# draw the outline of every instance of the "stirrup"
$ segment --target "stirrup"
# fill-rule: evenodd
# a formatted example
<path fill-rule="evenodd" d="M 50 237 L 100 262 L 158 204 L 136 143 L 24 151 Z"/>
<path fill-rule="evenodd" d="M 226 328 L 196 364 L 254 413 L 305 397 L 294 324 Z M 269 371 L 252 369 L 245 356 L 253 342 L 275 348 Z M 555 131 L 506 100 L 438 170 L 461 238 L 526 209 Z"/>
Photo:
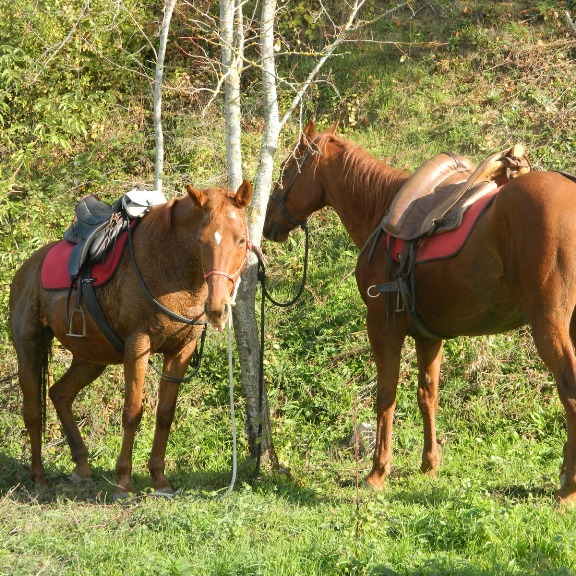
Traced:
<path fill-rule="evenodd" d="M 77 306 L 73 311 L 69 323 L 69 332 L 65 335 L 72 337 L 76 337 L 81 338 L 87 336 L 85 314 L 83 309 L 81 306 Z M 73 327 L 74 319 L 76 314 L 79 314 L 82 320 L 82 333 L 75 333 Z"/>

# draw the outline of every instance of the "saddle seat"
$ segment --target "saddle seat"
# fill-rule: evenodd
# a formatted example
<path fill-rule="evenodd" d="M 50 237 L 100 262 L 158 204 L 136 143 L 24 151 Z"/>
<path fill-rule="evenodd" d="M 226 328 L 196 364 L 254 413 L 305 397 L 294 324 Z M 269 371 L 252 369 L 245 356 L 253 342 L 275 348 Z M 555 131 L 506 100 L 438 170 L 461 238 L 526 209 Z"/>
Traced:
<path fill-rule="evenodd" d="M 491 192 L 504 182 L 530 170 L 530 165 L 520 144 L 488 157 L 476 168 L 468 159 L 453 153 L 443 153 L 433 157 L 417 169 L 408 179 L 399 191 L 381 222 L 381 227 L 386 233 L 403 240 L 414 240 L 420 237 L 429 236 L 454 229 L 460 225 L 463 214 L 474 201 Z"/>

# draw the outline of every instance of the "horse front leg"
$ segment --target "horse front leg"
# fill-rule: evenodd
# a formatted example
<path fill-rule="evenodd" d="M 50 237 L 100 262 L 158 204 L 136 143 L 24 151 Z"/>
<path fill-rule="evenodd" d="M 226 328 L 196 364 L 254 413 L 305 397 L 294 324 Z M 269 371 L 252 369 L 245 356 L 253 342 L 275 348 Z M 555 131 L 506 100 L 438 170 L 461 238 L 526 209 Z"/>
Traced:
<path fill-rule="evenodd" d="M 378 490 L 383 488 L 390 469 L 392 454 L 392 430 L 400 365 L 400 355 L 405 336 L 404 331 L 398 331 L 387 325 L 386 318 L 369 310 L 367 317 L 367 328 L 373 356 L 377 370 L 377 421 L 376 442 L 372 470 L 364 480 L 368 485 Z"/>
<path fill-rule="evenodd" d="M 165 458 L 167 443 L 174 416 L 179 387 L 179 383 L 172 382 L 162 377 L 160 381 L 156 414 L 156 425 L 152 449 L 148 462 L 148 467 L 154 488 L 158 494 L 174 494 L 174 489 L 165 476 Z M 195 339 L 177 354 L 165 355 L 163 365 L 163 374 L 176 379 L 181 379 L 185 374 L 196 345 Z"/>
<path fill-rule="evenodd" d="M 417 394 L 418 404 L 423 419 L 424 443 L 422 457 L 421 471 L 430 477 L 435 477 L 440 458 L 436 435 L 436 414 L 438 406 L 438 393 L 443 340 L 417 339 L 416 344 L 416 349 L 418 365 L 418 390 Z"/>
<path fill-rule="evenodd" d="M 142 393 L 147 364 L 150 354 L 150 340 L 148 334 L 141 334 L 127 340 L 125 344 L 124 366 L 125 388 L 125 398 L 122 416 L 123 436 L 121 449 L 116 466 L 117 488 L 115 497 L 120 498 L 130 492 L 134 492 L 131 478 L 133 449 L 136 432 L 142 417 L 143 410 L 142 405 Z"/>

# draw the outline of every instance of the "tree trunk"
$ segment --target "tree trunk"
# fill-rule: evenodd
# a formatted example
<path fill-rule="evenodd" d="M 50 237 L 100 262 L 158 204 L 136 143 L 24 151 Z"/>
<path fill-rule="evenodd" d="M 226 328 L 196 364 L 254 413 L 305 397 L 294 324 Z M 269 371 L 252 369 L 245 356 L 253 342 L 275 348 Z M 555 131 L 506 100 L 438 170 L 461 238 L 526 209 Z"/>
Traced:
<path fill-rule="evenodd" d="M 156 154 L 155 157 L 155 166 L 154 189 L 162 192 L 164 164 L 164 139 L 161 118 L 163 75 L 166 46 L 170 23 L 173 11 L 177 0 L 168 0 L 165 9 L 160 35 L 160 42 L 156 62 L 156 67 L 154 87 L 154 107 L 153 116 Z"/>
<path fill-rule="evenodd" d="M 252 253 L 240 285 L 233 314 L 235 339 L 241 367 L 241 375 L 242 385 L 246 400 L 246 430 L 251 455 L 256 457 L 259 441 L 262 447 L 262 456 L 266 459 L 275 458 L 271 442 L 269 408 L 266 394 L 262 399 L 262 413 L 260 409 L 259 379 L 260 361 L 259 329 L 256 322 L 254 306 L 257 281 L 257 259 Z M 222 60 L 224 79 L 228 183 L 229 189 L 236 190 L 242 181 L 240 82 L 243 58 L 243 29 L 241 4 L 240 0 L 220 0 Z M 259 225 L 259 231 L 249 223 L 249 235 L 251 239 L 261 234 L 263 220 Z M 259 439 L 259 428 L 262 422 L 262 437 Z"/>
<path fill-rule="evenodd" d="M 225 79 L 224 84 L 226 132 L 228 187 L 235 192 L 242 182 L 241 123 L 241 106 L 240 80 L 242 69 L 243 59 L 243 31 L 241 3 L 237 0 L 220 0 L 220 9 L 222 58 L 223 75 Z"/>
<path fill-rule="evenodd" d="M 255 301 L 257 286 L 258 260 L 253 254 L 243 274 L 234 315 L 234 322 L 237 346 L 241 367 L 243 385 L 247 400 L 247 431 L 251 455 L 256 453 L 259 440 L 261 443 L 262 457 L 273 465 L 278 463 L 272 440 L 269 403 L 264 389 L 262 412 L 259 414 L 259 377 L 261 352 L 259 333 L 255 316 Z M 276 9 L 276 0 L 263 0 L 261 12 L 261 34 L 260 41 L 263 87 L 264 111 L 264 131 L 256 177 L 253 198 L 248 221 L 250 239 L 256 245 L 260 245 L 266 207 L 272 182 L 273 161 L 278 139 L 278 110 L 273 46 L 274 40 L 274 20 Z M 262 422 L 262 437 L 258 438 L 259 422 Z"/>

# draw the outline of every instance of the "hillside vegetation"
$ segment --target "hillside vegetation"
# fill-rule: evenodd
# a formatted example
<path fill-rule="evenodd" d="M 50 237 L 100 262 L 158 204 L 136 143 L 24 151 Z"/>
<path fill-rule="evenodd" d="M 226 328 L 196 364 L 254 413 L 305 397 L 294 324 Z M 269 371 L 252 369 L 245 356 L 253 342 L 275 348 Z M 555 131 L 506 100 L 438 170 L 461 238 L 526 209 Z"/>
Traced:
<path fill-rule="evenodd" d="M 154 174 L 149 74 L 153 73 L 153 48 L 142 39 L 147 35 L 153 41 L 162 3 L 94 0 L 89 3 L 23 1 L 0 6 L 0 348 L 0 574 L 333 575 L 567 575 L 576 573 L 576 512 L 556 510 L 554 500 L 567 424 L 552 380 L 535 351 L 528 328 L 492 337 L 450 340 L 445 348 L 438 420 L 442 460 L 437 480 L 419 474 L 422 428 L 416 400 L 415 352 L 410 341 L 404 353 L 395 424 L 393 473 L 381 494 L 355 488 L 371 465 L 371 451 L 357 453 L 351 439 L 356 422 L 374 423 L 375 376 L 364 325 L 364 310 L 352 276 L 357 252 L 334 214 L 326 209 L 312 218 L 310 271 L 304 298 L 291 309 L 266 308 L 266 378 L 273 414 L 275 446 L 283 465 L 292 474 L 267 469 L 255 483 L 242 429 L 243 398 L 237 389 L 240 469 L 236 490 L 225 500 L 217 498 L 229 484 L 231 444 L 226 337 L 210 333 L 200 375 L 182 388 L 167 456 L 167 474 L 181 492 L 175 499 L 136 498 L 123 507 L 112 502 L 114 468 L 121 441 L 122 369 L 114 366 L 79 396 L 74 408 L 88 446 L 95 477 L 92 484 L 73 488 L 67 479 L 73 465 L 51 404 L 48 410 L 43 454 L 50 486 L 39 490 L 29 479 L 29 444 L 20 413 L 21 403 L 7 319 L 9 285 L 15 270 L 36 248 L 60 236 L 69 223 L 75 201 L 88 192 L 112 200 L 136 184 L 149 184 Z M 339 121 L 339 132 L 397 168 L 413 170 L 432 155 L 449 149 L 479 161 L 490 153 L 521 141 L 535 169 L 576 170 L 576 35 L 566 21 L 565 10 L 576 18 L 575 1 L 507 2 L 436 0 L 416 3 L 365 30 L 331 60 L 304 107 L 321 128 Z M 225 183 L 224 125 L 220 103 L 205 109 L 209 96 L 198 89 L 211 79 L 209 70 L 196 65 L 195 50 L 209 49 L 190 32 L 191 15 L 184 6 L 174 20 L 168 60 L 165 116 L 168 195 L 181 193 L 187 181 L 199 187 Z M 285 245 L 265 244 L 273 294 L 286 299 L 296 288 L 302 265 L 303 236 L 296 232 Z M 256 72 L 246 78 L 243 122 L 246 177 L 254 178 L 261 125 Z M 147 375 L 145 413 L 135 445 L 135 482 L 145 495 L 150 489 L 145 463 L 151 446 L 157 376 Z M 291 2 L 279 26 L 295 42 L 308 29 L 321 40 L 321 30 L 305 20 L 305 2 Z M 295 120 L 283 134 L 278 163 L 287 156 L 298 128 Z M 52 369 L 54 380 L 62 374 L 70 357 L 55 345 Z M 310 64 L 285 55 L 278 61 L 285 71 Z M 375 12 L 396 3 L 374 2 L 367 8 Z M 90 18 L 79 18 L 88 5 Z"/>

